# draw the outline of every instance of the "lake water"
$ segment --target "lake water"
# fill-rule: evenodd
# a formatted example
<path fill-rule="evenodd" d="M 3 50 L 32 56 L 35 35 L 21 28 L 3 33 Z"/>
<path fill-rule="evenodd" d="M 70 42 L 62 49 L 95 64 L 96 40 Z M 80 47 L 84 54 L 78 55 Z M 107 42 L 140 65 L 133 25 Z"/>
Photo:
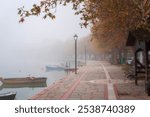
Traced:
<path fill-rule="evenodd" d="M 17 92 L 16 98 L 14 99 L 19 100 L 24 100 L 28 99 L 44 89 L 45 88 L 55 82 L 67 76 L 69 74 L 64 71 L 52 71 L 46 72 L 45 66 L 50 64 L 53 65 L 64 64 L 64 66 L 70 66 L 70 68 L 74 67 L 74 60 L 70 59 L 66 60 L 64 60 L 63 59 L 56 62 L 53 61 L 49 62 L 43 62 L 29 61 L 25 63 L 18 63 L 17 61 L 17 64 L 12 62 L 5 64 L 7 63 L 0 64 L 0 77 L 5 78 L 9 78 L 26 77 L 32 76 L 37 77 L 47 77 L 47 80 L 46 85 L 40 84 L 34 84 L 26 86 L 24 85 L 20 85 L 10 86 L 0 85 L 0 94 L 3 93 L 10 92 L 8 91 L 13 91 Z M 80 64 L 82 64 L 78 62 L 78 66 Z M 82 61 L 81 59 L 80 62 Z"/>
<path fill-rule="evenodd" d="M 29 98 L 37 93 L 42 90 L 49 85 L 60 79 L 64 78 L 67 74 L 65 71 L 52 71 L 46 72 L 44 66 L 34 65 L 34 68 L 33 66 L 29 66 L 27 67 L 26 65 L 25 69 L 15 70 L 17 69 L 9 69 L 8 67 L 7 71 L 5 70 L 0 70 L 3 71 L 3 76 L 4 78 L 21 77 L 26 77 L 30 75 L 30 76 L 39 77 L 47 77 L 47 81 L 45 86 L 41 85 L 43 86 L 38 85 L 38 86 L 33 85 L 29 86 L 22 86 L 24 85 L 18 86 L 11 86 L 11 88 L 7 88 L 9 87 L 4 88 L 3 86 L 0 86 L 0 93 L 9 92 L 9 91 L 13 91 L 17 92 L 16 98 L 14 99 L 19 100 L 24 100 Z M 12 71 L 9 71 L 10 70 Z"/>

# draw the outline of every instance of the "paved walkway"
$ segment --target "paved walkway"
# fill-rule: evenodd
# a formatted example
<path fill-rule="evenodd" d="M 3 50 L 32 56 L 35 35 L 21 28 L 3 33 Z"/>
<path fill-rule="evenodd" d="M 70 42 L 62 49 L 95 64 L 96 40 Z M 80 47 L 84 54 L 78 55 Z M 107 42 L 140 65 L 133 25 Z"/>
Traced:
<path fill-rule="evenodd" d="M 123 96 L 118 93 L 118 90 L 119 92 L 121 88 L 118 86 L 121 84 L 126 84 L 130 81 L 124 79 L 123 73 L 119 67 L 110 65 L 106 62 L 93 61 L 89 61 L 87 65 L 88 66 L 80 67 L 77 74 L 72 73 L 66 78 L 64 78 L 54 83 L 46 88 L 42 91 L 30 98 L 30 99 L 35 100 L 105 100 L 110 99 L 108 100 L 124 99 Z M 130 98 L 129 94 L 128 97 L 129 98 Z"/>

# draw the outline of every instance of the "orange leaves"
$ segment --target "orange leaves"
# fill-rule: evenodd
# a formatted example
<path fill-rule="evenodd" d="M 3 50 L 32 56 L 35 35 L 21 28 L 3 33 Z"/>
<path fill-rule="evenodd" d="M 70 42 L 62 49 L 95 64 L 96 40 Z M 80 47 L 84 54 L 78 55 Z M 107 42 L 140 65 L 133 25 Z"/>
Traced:
<path fill-rule="evenodd" d="M 23 23 L 24 22 L 24 18 L 22 17 L 19 21 L 19 23 Z"/>
<path fill-rule="evenodd" d="M 48 17 L 52 19 L 55 19 L 55 15 L 51 13 L 51 9 L 52 9 L 56 8 L 57 4 L 57 1 L 59 0 L 42 0 L 39 5 L 35 4 L 34 4 L 30 10 L 24 10 L 24 7 L 19 8 L 18 11 L 18 16 L 19 14 L 21 18 L 20 18 L 19 22 L 24 22 L 24 20 L 26 17 L 33 16 L 38 16 L 42 13 L 44 19 L 46 19 Z"/>
<path fill-rule="evenodd" d="M 73 7 L 72 9 L 76 10 L 78 13 L 75 14 L 79 14 L 78 15 L 83 13 L 79 6 L 81 6 L 79 5 L 85 1 L 83 0 L 41 0 L 41 1 L 39 5 L 35 4 L 34 4 L 30 10 L 25 10 L 24 7 L 18 9 L 18 15 L 21 17 L 19 23 L 20 22 L 25 21 L 21 19 L 23 18 L 22 17 L 25 18 L 31 16 L 40 16 L 38 15 L 42 14 L 44 19 L 46 19 L 48 17 L 52 19 L 55 19 L 54 11 L 59 3 L 60 4 L 61 4 L 65 6 L 69 3 L 73 3 Z M 86 26 L 88 25 L 88 24 L 87 22 L 82 25 Z M 78 9 L 80 12 L 77 11 Z"/>
<path fill-rule="evenodd" d="M 46 19 L 47 17 L 47 16 L 53 20 L 54 18 L 55 20 L 55 15 L 53 15 L 53 14 L 49 12 L 50 13 L 45 14 L 43 18 Z"/>
<path fill-rule="evenodd" d="M 86 27 L 90 24 L 92 24 L 92 29 L 93 37 L 97 39 L 100 43 L 103 43 L 104 47 L 110 43 L 113 45 L 108 47 L 112 47 L 122 42 L 126 37 L 126 32 L 129 30 L 134 29 L 138 27 L 150 28 L 150 0 L 42 0 L 40 4 L 41 5 L 36 5 L 35 3 L 31 9 L 32 10 L 24 10 L 24 7 L 18 9 L 18 14 L 19 14 L 21 18 L 19 22 L 24 22 L 24 18 L 32 15 L 37 16 L 41 14 L 42 14 L 44 19 L 48 17 L 55 20 L 55 16 L 52 10 L 54 11 L 58 4 L 67 5 L 68 3 L 72 3 L 72 9 L 76 11 L 75 15 L 81 15 L 81 17 L 82 23 L 80 23 L 81 27 Z"/>
<path fill-rule="evenodd" d="M 107 48 L 104 50 L 108 50 L 116 46 L 119 46 L 126 38 L 126 31 L 131 27 L 135 27 L 138 22 L 135 20 L 139 20 L 134 17 L 139 17 L 139 16 L 138 12 L 136 15 L 135 11 L 135 7 L 133 3 L 132 2 L 131 4 L 132 0 L 129 0 L 128 2 L 125 0 L 101 0 L 101 6 L 99 7 L 97 7 L 97 9 L 99 12 L 97 17 L 101 19 L 99 21 L 97 24 L 93 25 L 92 32 L 93 30 L 93 36 L 99 40 L 97 41 L 101 44 L 100 45 L 99 47 L 103 48 L 103 47 Z"/>

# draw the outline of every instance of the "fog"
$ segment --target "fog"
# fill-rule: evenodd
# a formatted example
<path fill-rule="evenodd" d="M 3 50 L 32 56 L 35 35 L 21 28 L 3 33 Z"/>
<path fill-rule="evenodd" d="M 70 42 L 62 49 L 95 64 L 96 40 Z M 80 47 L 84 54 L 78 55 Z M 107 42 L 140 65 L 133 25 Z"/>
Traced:
<path fill-rule="evenodd" d="M 19 21 L 19 17 L 17 14 L 17 8 L 22 7 L 20 6 L 25 6 L 25 8 L 30 8 L 33 3 L 37 3 L 38 0 L 10 0 L 12 1 L 1 0 L 0 14 L 0 76 L 5 77 L 10 76 L 21 70 L 34 71 L 36 71 L 36 68 L 40 68 L 45 66 L 47 64 L 54 62 L 61 61 L 62 58 L 65 58 L 64 50 L 64 46 L 67 41 L 74 41 L 73 39 L 73 35 L 76 34 L 79 36 L 79 39 L 91 33 L 89 29 L 81 29 L 79 25 L 80 21 L 80 20 L 79 16 L 75 16 L 73 11 L 71 9 L 71 5 L 67 6 L 68 7 L 59 6 L 57 9 L 56 16 L 56 20 L 46 19 L 47 20 L 42 19 L 42 16 L 36 17 L 31 17 L 27 18 L 25 22 L 20 24 L 18 21 Z"/>

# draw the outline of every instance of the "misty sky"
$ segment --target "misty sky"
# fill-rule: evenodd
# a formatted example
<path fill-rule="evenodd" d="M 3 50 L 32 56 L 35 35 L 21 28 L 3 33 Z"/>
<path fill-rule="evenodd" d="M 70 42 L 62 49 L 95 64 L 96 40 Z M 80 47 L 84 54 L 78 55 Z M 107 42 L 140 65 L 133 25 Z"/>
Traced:
<path fill-rule="evenodd" d="M 33 17 L 27 18 L 25 22 L 23 24 L 19 24 L 18 21 L 19 21 L 19 17 L 17 14 L 17 8 L 24 6 L 26 7 L 24 8 L 30 8 L 33 4 L 38 2 L 40 0 L 1 0 L 0 15 L 0 56 L 1 54 L 0 61 L 0 76 L 2 70 L 3 72 L 3 68 L 12 70 L 11 69 L 16 66 L 22 67 L 20 65 L 24 66 L 24 64 L 28 64 L 40 61 L 50 62 L 48 61 L 55 56 L 59 51 L 59 47 L 62 51 L 61 45 L 61 41 L 63 43 L 68 40 L 73 40 L 73 36 L 75 33 L 78 34 L 79 38 L 81 38 L 89 34 L 91 34 L 90 33 L 89 29 L 81 29 L 79 25 L 80 21 L 79 16 L 75 16 L 74 13 L 75 12 L 71 9 L 71 5 L 67 7 L 63 7 L 61 6 L 57 8 L 56 16 L 56 20 L 46 19 L 47 20 L 42 19 L 42 16 L 37 17 Z"/>

